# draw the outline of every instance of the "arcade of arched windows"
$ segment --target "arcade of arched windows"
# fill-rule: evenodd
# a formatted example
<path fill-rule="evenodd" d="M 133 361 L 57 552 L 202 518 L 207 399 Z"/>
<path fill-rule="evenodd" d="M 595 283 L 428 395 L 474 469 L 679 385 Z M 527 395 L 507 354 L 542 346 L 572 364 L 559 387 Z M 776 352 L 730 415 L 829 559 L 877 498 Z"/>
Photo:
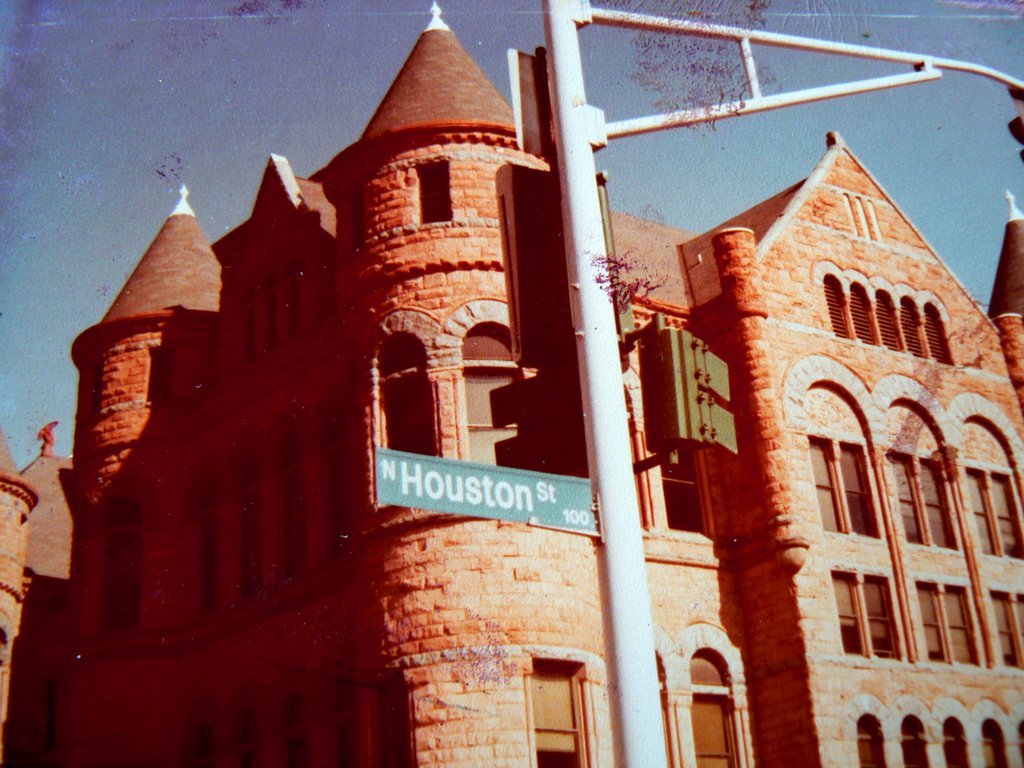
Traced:
<path fill-rule="evenodd" d="M 868 278 L 858 275 L 851 278 L 844 274 L 842 279 L 832 271 L 822 277 L 822 287 L 829 327 L 840 338 L 855 339 L 867 344 L 909 353 L 915 356 L 949 364 L 953 362 L 947 332 L 946 313 L 937 300 L 917 293 L 902 291 L 899 297 L 891 286 L 873 288 Z"/>
<path fill-rule="evenodd" d="M 873 696 L 861 693 L 853 698 L 845 715 L 844 736 L 851 758 L 855 755 L 859 768 L 900 765 L 909 768 L 924 768 L 928 766 L 1004 768 L 1024 759 L 1024 706 L 1020 705 L 1007 712 L 990 700 L 982 700 L 970 711 L 954 699 L 940 698 L 930 708 L 914 697 L 902 696 L 887 706 Z"/>
<path fill-rule="evenodd" d="M 792 369 L 785 390 L 785 405 L 791 426 L 806 435 L 806 479 L 816 492 L 808 502 L 808 525 L 814 509 L 829 559 L 835 601 L 836 653 L 914 663 L 1024 668 L 1024 595 L 1020 585 L 1023 528 L 1019 460 L 1023 446 L 1011 422 L 996 406 L 974 394 L 959 395 L 945 409 L 920 383 L 898 375 L 882 379 L 871 393 L 849 369 L 825 357 L 808 357 Z M 871 539 L 885 539 L 887 549 L 871 548 Z M 867 547 L 848 546 L 858 537 Z"/>

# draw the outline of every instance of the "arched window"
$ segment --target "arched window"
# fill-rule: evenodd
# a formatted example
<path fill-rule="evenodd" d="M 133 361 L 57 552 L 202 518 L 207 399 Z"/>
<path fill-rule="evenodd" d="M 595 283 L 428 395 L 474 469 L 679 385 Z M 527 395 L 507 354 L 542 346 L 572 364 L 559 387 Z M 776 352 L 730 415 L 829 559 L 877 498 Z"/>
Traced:
<path fill-rule="evenodd" d="M 923 725 L 919 719 L 913 716 L 909 716 L 904 719 L 901 729 L 901 746 L 904 764 L 905 768 L 928 768 L 929 764 L 927 757 L 926 744 Z"/>
<path fill-rule="evenodd" d="M 495 445 L 498 441 L 513 437 L 516 431 L 514 427 L 503 427 L 495 426 L 492 414 L 490 396 L 492 391 L 512 383 L 514 371 L 509 330 L 497 323 L 482 323 L 471 328 L 464 339 L 463 354 L 469 440 L 469 458 L 474 461 L 496 463 Z"/>
<path fill-rule="evenodd" d="M 883 291 L 877 291 L 875 302 L 876 317 L 881 343 L 888 348 L 894 350 L 901 350 L 901 346 L 895 308 L 891 295 Z"/>
<path fill-rule="evenodd" d="M 736 738 L 733 726 L 732 707 L 724 661 L 713 651 L 703 649 L 696 652 L 691 660 L 690 669 L 691 682 L 694 693 L 691 717 L 697 768 L 736 768 Z"/>
<path fill-rule="evenodd" d="M 963 728 L 959 721 L 954 718 L 948 718 L 943 725 L 943 750 L 947 768 L 968 768 L 967 746 Z"/>
<path fill-rule="evenodd" d="M 1001 728 L 995 720 L 989 719 L 982 724 L 982 743 L 985 768 L 1007 768 L 1007 761 L 1004 740 Z"/>
<path fill-rule="evenodd" d="M 139 505 L 132 499 L 118 499 L 108 507 L 105 514 L 102 621 L 102 627 L 109 629 L 132 627 L 139 625 L 141 602 L 142 548 Z"/>
<path fill-rule="evenodd" d="M 238 744 L 239 768 L 256 768 L 258 752 L 258 734 L 256 716 L 251 710 L 243 715 Z"/>
<path fill-rule="evenodd" d="M 910 297 L 904 297 L 900 304 L 900 324 L 903 338 L 906 349 L 914 355 L 922 358 L 926 355 L 922 338 L 920 316 L 916 305 Z"/>
<path fill-rule="evenodd" d="M 864 715 L 857 722 L 857 743 L 859 764 L 860 768 L 882 768 L 886 765 L 884 755 L 884 741 L 879 721 L 874 716 Z"/>
<path fill-rule="evenodd" d="M 873 325 L 870 300 L 863 286 L 855 282 L 851 287 L 849 309 L 854 330 L 857 339 L 869 344 L 876 344 Z"/>
<path fill-rule="evenodd" d="M 251 460 L 241 470 L 240 507 L 240 592 L 243 598 L 253 598 L 259 594 L 263 586 L 262 569 L 262 508 L 258 469 L 256 462 Z"/>
<path fill-rule="evenodd" d="M 308 768 L 310 764 L 310 754 L 306 720 L 305 709 L 301 696 L 295 694 L 288 700 L 285 711 L 286 768 Z"/>
<path fill-rule="evenodd" d="M 434 402 L 431 384 L 426 375 L 427 362 L 425 349 L 417 337 L 404 333 L 398 333 L 386 338 L 380 348 L 378 360 L 381 406 L 384 419 L 384 429 L 387 446 L 394 449 L 427 455 L 437 455 Z"/>
<path fill-rule="evenodd" d="M 838 336 L 845 338 L 851 338 L 850 328 L 847 319 L 846 298 L 842 286 L 834 275 L 827 275 L 824 280 L 824 293 L 829 317 L 833 332 Z"/>
<path fill-rule="evenodd" d="M 948 341 L 939 312 L 933 304 L 925 304 L 924 329 L 930 356 L 939 362 L 948 364 L 952 363 Z"/>

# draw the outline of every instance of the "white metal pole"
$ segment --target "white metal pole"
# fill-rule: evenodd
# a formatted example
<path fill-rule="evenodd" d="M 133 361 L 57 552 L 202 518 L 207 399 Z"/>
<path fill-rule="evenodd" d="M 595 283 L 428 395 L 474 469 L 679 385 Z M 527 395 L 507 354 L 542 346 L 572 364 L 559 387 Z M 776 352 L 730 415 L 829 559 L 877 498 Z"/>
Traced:
<path fill-rule="evenodd" d="M 580 0 L 544 0 L 549 83 L 562 193 L 562 210 L 574 326 L 576 333 L 588 451 L 588 462 L 593 490 L 599 500 L 604 543 L 598 547 L 601 568 L 604 623 L 616 765 L 620 768 L 653 768 L 667 765 L 654 644 L 653 624 L 633 466 L 613 304 L 608 293 L 597 282 L 595 268 L 606 255 L 592 144 L 604 144 L 601 113 L 587 105 L 576 22 L 583 7 Z"/>

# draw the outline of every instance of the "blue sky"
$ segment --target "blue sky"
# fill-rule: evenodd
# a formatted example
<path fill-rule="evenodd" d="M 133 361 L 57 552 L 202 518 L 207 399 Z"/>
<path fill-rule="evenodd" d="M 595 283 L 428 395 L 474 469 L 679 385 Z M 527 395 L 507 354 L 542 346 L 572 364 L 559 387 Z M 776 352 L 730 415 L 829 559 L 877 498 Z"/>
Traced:
<path fill-rule="evenodd" d="M 247 217 L 269 152 L 286 155 L 298 175 L 310 175 L 356 139 L 431 16 L 425 0 L 132 0 L 108 1 L 7 0 L 0 3 L 0 420 L 18 464 L 28 464 L 37 449 L 35 431 L 50 420 L 59 420 L 57 452 L 70 453 L 77 377 L 68 352 L 76 335 L 100 319 L 177 200 L 177 186 L 187 182 L 198 220 L 212 242 Z M 824 151 L 826 131 L 837 130 L 974 295 L 987 302 L 1006 216 L 1005 189 L 1024 197 L 1024 167 L 1005 125 L 1014 113 L 1004 88 L 975 77 L 948 74 L 941 82 L 615 142 L 598 155 L 598 166 L 610 170 L 613 205 L 693 230 L 705 230 L 806 176 Z M 1018 0 L 771 0 L 758 20 L 771 30 L 977 61 L 1024 78 L 1024 5 Z M 506 48 L 530 50 L 544 42 L 540 0 L 446 0 L 443 17 L 502 92 L 508 93 Z M 582 33 L 590 101 L 614 119 L 648 114 L 657 95 L 640 88 L 636 37 L 625 31 L 589 28 Z M 856 62 L 764 50 L 763 63 L 771 92 L 877 74 L 880 68 Z M 746 3 L 727 0 L 634 0 L 633 6 L 729 22 L 744 17 Z M 676 73 L 683 81 L 709 77 L 714 68 L 691 65 Z"/>

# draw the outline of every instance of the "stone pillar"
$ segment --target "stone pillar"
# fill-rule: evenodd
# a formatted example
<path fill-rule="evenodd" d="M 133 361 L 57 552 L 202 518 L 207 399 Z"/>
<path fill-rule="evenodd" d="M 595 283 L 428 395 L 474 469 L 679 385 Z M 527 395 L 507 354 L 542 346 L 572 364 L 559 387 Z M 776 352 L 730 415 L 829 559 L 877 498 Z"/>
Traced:
<path fill-rule="evenodd" d="M 770 366 L 770 345 L 766 333 L 767 310 L 764 297 L 766 293 L 759 274 L 754 233 L 747 228 L 731 228 L 717 232 L 711 239 L 720 276 L 723 297 L 735 316 L 735 334 L 742 356 L 731 362 L 741 377 L 749 399 L 748 405 L 764 496 L 766 523 L 780 563 L 790 572 L 797 572 L 805 561 L 809 542 L 798 521 L 789 513 L 793 459 L 786 451 L 784 418 L 779 405 L 779 393 L 774 389 Z"/>

